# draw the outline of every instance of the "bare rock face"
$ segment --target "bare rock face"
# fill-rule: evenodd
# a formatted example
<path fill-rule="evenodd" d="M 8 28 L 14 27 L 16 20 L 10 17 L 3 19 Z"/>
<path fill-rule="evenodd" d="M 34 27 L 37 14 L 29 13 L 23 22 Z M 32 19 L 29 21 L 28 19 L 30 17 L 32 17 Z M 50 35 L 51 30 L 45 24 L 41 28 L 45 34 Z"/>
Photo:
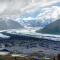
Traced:
<path fill-rule="evenodd" d="M 0 30 L 13 29 L 23 28 L 23 26 L 17 22 L 10 19 L 4 18 L 5 19 L 0 18 Z"/>

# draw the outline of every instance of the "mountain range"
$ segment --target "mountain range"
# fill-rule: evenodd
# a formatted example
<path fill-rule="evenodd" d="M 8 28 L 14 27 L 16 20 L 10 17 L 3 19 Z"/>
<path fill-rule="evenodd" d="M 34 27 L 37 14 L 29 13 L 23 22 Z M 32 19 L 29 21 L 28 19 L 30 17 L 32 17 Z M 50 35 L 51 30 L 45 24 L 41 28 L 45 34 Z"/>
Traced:
<path fill-rule="evenodd" d="M 18 21 L 22 26 L 33 27 L 44 27 L 49 24 L 53 22 L 53 19 L 45 19 L 33 20 L 27 20 L 19 19 Z"/>
<path fill-rule="evenodd" d="M 7 18 L 0 18 L 0 30 L 13 29 L 23 28 L 23 26 L 17 22 Z"/>

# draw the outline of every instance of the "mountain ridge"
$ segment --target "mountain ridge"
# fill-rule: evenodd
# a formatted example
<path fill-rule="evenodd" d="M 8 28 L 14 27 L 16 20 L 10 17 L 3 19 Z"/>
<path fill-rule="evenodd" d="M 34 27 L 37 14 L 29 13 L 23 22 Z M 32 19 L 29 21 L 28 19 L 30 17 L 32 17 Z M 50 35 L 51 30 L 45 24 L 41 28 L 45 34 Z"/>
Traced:
<path fill-rule="evenodd" d="M 17 22 L 7 18 L 0 18 L 0 30 L 13 29 L 23 28 L 23 26 Z"/>
<path fill-rule="evenodd" d="M 57 20 L 51 23 L 42 29 L 37 31 L 37 32 L 42 33 L 55 34 L 60 34 L 60 19 Z"/>

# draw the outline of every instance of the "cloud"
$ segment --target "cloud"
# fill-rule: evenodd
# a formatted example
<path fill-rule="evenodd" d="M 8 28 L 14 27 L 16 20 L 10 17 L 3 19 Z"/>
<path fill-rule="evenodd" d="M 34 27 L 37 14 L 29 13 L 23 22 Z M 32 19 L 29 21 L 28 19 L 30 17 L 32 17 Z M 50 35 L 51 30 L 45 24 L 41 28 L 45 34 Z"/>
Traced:
<path fill-rule="evenodd" d="M 32 0 L 32 2 L 24 8 L 22 8 L 22 12 L 23 11 L 27 13 L 31 12 L 30 13 L 33 11 L 34 12 L 40 9 L 40 7 L 49 6 L 47 5 L 52 5 L 54 3 L 60 2 L 59 0 Z"/>
<path fill-rule="evenodd" d="M 1 5 L 0 10 L 1 8 L 0 12 L 0 16 L 4 17 L 8 17 L 13 18 L 14 16 L 14 18 L 19 16 L 24 13 L 21 11 L 21 8 L 23 8 L 30 3 L 29 2 L 28 0 L 0 0 L 0 7 Z"/>
<path fill-rule="evenodd" d="M 2 13 L 7 7 L 7 5 L 5 4 L 1 4 L 0 2 L 0 13 Z"/>
<path fill-rule="evenodd" d="M 29 17 L 27 18 L 23 18 L 23 20 L 35 20 L 35 18 Z"/>
<path fill-rule="evenodd" d="M 18 17 L 23 14 L 27 13 L 31 13 L 37 11 L 35 10 L 39 10 L 39 8 L 45 6 L 50 5 L 54 3 L 60 2 L 60 0 L 0 0 L 0 17 L 7 17 L 14 18 Z"/>
<path fill-rule="evenodd" d="M 42 11 L 45 11 L 39 14 L 38 15 L 37 17 L 33 18 L 34 17 L 23 18 L 23 20 L 42 20 L 42 22 L 46 21 L 46 19 L 53 19 L 53 21 L 54 21 L 58 19 L 60 19 L 60 7 L 56 6 L 52 6 L 51 8 L 43 8 Z"/>
<path fill-rule="evenodd" d="M 38 18 L 43 19 L 45 17 L 47 19 L 54 18 L 55 19 L 59 19 L 60 17 L 60 7 L 56 6 L 52 6 L 51 8 L 46 8 L 42 9 L 44 10 L 44 12 L 39 14 L 37 17 Z"/>

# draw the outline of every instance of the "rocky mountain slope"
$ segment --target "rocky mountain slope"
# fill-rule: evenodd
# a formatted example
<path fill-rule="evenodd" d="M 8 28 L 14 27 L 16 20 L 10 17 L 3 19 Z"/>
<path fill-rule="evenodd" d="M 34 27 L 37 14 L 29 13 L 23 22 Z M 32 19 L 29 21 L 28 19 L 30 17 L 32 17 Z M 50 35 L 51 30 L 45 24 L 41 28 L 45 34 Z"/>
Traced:
<path fill-rule="evenodd" d="M 52 23 L 48 25 L 44 28 L 40 30 L 36 31 L 42 33 L 43 33 L 56 34 L 60 34 L 60 19 L 57 20 Z"/>
<path fill-rule="evenodd" d="M 0 30 L 13 29 L 22 28 L 24 27 L 17 22 L 10 19 L 4 18 L 0 18 Z"/>

